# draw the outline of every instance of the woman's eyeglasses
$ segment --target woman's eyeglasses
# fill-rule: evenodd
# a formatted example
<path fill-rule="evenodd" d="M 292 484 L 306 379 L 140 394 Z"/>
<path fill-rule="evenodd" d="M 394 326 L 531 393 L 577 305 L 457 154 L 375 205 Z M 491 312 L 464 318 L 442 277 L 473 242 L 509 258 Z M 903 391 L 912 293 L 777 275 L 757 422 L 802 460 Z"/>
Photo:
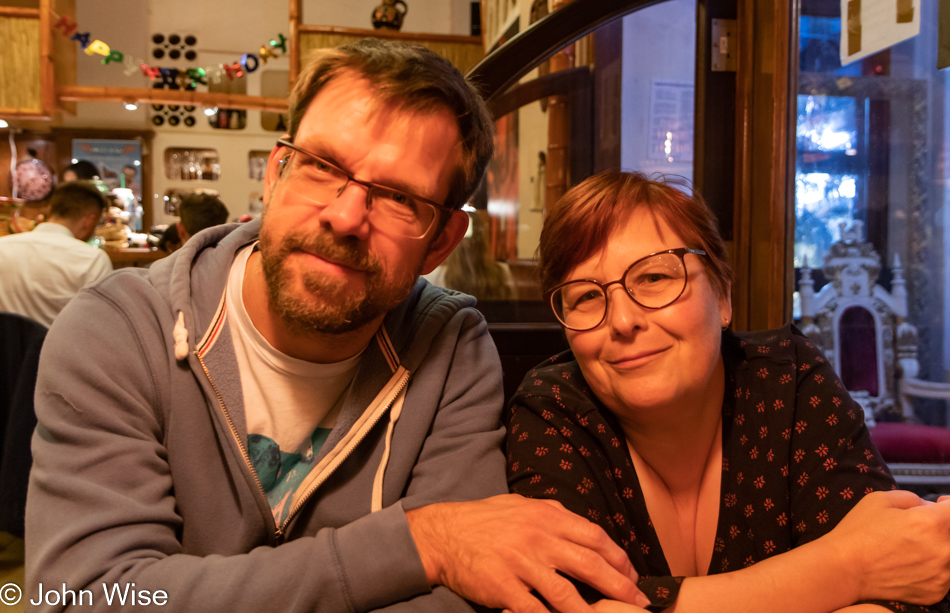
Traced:
<path fill-rule="evenodd" d="M 629 266 L 620 279 L 606 283 L 586 279 L 569 281 L 546 292 L 545 296 L 556 317 L 565 328 L 575 331 L 586 331 L 598 327 L 606 317 L 608 306 L 608 288 L 616 283 L 622 285 L 632 300 L 644 308 L 653 309 L 664 308 L 677 300 L 685 290 L 687 283 L 687 274 L 684 257 L 687 253 L 702 256 L 706 255 L 705 251 L 688 248 L 678 248 L 651 254 L 639 259 Z"/>

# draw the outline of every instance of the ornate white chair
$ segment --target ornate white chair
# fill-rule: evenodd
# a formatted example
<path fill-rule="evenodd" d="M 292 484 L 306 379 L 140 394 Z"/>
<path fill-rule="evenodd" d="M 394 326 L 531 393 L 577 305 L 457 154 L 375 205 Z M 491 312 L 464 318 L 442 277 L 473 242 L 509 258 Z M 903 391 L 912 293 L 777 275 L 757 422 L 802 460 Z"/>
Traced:
<path fill-rule="evenodd" d="M 870 243 L 864 242 L 864 224 L 856 220 L 848 229 L 841 225 L 841 240 L 831 246 L 822 268 L 828 283 L 815 294 L 811 270 L 805 261 L 800 271 L 801 328 L 819 347 L 841 378 L 847 390 L 862 407 L 873 438 L 898 482 L 905 487 L 938 488 L 945 492 L 950 484 L 950 431 L 943 428 L 917 425 L 910 396 L 950 398 L 950 384 L 929 383 L 918 379 L 917 328 L 907 321 L 907 294 L 900 259 L 894 255 L 890 293 L 877 283 L 882 260 Z M 897 417 L 904 423 L 875 423 L 886 414 Z"/>
<path fill-rule="evenodd" d="M 803 263 L 799 285 L 802 317 L 801 322 L 802 331 L 814 341 L 830 361 L 847 389 L 864 409 L 867 422 L 872 426 L 875 419 L 885 413 L 896 413 L 895 384 L 898 374 L 915 377 L 920 369 L 917 360 L 917 329 L 907 321 L 907 294 L 899 258 L 895 254 L 890 293 L 877 283 L 882 260 L 871 244 L 863 241 L 863 222 L 855 221 L 848 229 L 841 223 L 841 240 L 831 246 L 822 268 L 828 282 L 816 295 L 812 274 L 807 262 Z M 901 414 L 905 420 L 913 420 L 912 412 Z"/>

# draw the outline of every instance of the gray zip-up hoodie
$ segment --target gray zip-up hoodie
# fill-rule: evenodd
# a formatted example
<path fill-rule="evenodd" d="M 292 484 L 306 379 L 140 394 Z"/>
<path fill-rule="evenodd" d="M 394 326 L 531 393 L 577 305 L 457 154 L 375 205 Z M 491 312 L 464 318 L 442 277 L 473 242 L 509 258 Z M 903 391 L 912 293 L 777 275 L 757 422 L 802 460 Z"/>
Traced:
<path fill-rule="evenodd" d="M 337 421 L 311 473 L 294 498 L 290 519 L 278 527 L 247 454 L 243 399 L 223 298 L 229 269 L 237 250 L 257 239 L 257 222 L 240 227 L 224 226 L 197 234 L 178 252 L 146 269 L 123 269 L 79 294 L 56 320 L 43 347 L 36 396 L 38 426 L 32 442 L 34 458 L 27 505 L 25 601 L 44 601 L 34 609 L 53 612 L 75 602 L 83 611 L 116 610 L 120 594 L 134 595 L 136 608 L 168 598 L 160 610 L 199 612 L 230 611 L 366 611 L 394 604 L 393 611 L 469 611 L 467 603 L 443 587 L 430 591 L 404 512 L 435 502 L 477 499 L 506 492 L 500 416 L 503 386 L 498 355 L 471 297 L 418 282 L 407 299 L 391 312 L 364 354 Z"/>

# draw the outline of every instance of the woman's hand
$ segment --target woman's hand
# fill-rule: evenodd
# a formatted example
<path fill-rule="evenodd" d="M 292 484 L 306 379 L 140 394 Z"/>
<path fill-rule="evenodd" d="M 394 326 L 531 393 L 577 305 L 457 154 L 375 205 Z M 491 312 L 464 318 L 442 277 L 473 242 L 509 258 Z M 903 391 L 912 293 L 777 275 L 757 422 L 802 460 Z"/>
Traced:
<path fill-rule="evenodd" d="M 950 590 L 950 502 L 927 503 L 908 491 L 873 492 L 863 498 L 825 538 L 840 556 L 842 572 L 849 573 L 858 591 L 856 601 L 871 600 L 893 600 L 925 605 L 939 601 Z"/>

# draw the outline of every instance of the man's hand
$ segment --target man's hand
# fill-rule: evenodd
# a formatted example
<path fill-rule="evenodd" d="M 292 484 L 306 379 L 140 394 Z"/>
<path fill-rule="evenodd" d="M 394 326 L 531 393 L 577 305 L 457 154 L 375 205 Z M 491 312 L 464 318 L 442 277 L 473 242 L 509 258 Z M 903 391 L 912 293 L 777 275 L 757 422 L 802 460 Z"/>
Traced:
<path fill-rule="evenodd" d="M 492 607 L 509 609 L 515 613 L 540 613 L 548 611 L 530 591 L 535 590 L 555 609 L 562 613 L 589 613 L 593 610 L 585 603 L 569 580 L 558 574 L 558 570 L 590 585 L 612 599 L 644 606 L 650 603 L 636 587 L 637 575 L 624 551 L 612 541 L 600 527 L 570 512 L 555 501 L 525 499 L 511 493 L 479 501 L 436 504 L 406 512 L 407 519 L 430 583 L 444 585 L 467 599 Z"/>
<path fill-rule="evenodd" d="M 593 604 L 593 608 L 596 613 L 648 613 L 645 609 L 632 605 L 615 601 L 604 599 Z"/>

